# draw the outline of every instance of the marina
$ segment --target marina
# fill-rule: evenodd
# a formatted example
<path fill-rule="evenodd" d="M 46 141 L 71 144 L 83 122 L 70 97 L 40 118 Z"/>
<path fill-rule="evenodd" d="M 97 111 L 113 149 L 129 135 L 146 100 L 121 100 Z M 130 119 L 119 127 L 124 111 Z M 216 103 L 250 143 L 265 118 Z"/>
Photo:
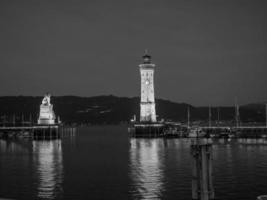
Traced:
<path fill-rule="evenodd" d="M 267 126 L 242 126 L 238 127 L 232 126 L 223 126 L 219 127 L 219 126 L 214 127 L 198 126 L 188 127 L 185 125 L 174 123 L 169 123 L 141 124 L 137 123 L 139 124 L 134 124 L 128 128 L 128 133 L 133 137 L 142 137 L 147 138 L 151 137 L 152 138 L 156 137 L 177 138 L 235 138 L 267 138 Z"/>
<path fill-rule="evenodd" d="M 127 126 L 93 126 L 89 127 L 78 128 L 75 135 L 53 140 L 0 140 L 0 163 L 6 163 L 0 165 L 0 193 L 2 198 L 19 199 L 73 199 L 82 200 L 86 196 L 96 200 L 100 194 L 103 199 L 117 198 L 122 199 L 162 199 L 192 199 L 193 164 L 191 148 L 192 143 L 190 138 L 129 138 L 126 132 Z M 263 139 L 234 139 L 214 138 L 207 141 L 212 144 L 212 179 L 214 192 L 216 199 L 234 200 L 238 199 L 249 200 L 256 200 L 258 196 L 266 194 L 267 176 L 267 142 Z M 72 184 L 79 179 L 80 185 Z M 16 181 L 20 186 L 13 186 Z"/>

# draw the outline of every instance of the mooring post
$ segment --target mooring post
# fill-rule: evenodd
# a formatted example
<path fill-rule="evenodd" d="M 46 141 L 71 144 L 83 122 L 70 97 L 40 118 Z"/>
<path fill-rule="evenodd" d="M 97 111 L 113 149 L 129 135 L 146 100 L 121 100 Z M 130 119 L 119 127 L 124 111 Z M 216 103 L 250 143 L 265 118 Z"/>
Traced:
<path fill-rule="evenodd" d="M 196 155 L 197 151 L 193 148 L 197 148 L 197 146 L 193 145 L 191 146 L 191 150 L 192 152 L 191 153 L 193 158 L 192 161 L 192 198 L 193 200 L 197 200 L 199 196 L 199 191 L 198 184 L 199 186 L 198 180 L 199 182 L 198 178 L 199 174 L 198 176 L 198 166 L 197 166 L 199 162 L 198 161 L 199 156 Z"/>
<path fill-rule="evenodd" d="M 209 175 L 208 173 L 209 179 L 209 194 L 211 199 L 215 199 L 215 196 L 213 184 L 213 174 L 212 159 L 213 161 L 212 154 L 212 145 L 210 144 L 209 148 L 208 152 L 209 150 L 208 159 L 208 169 Z"/>
<path fill-rule="evenodd" d="M 214 193 L 212 177 L 212 145 L 207 143 L 205 144 L 201 144 L 198 142 L 192 145 L 191 146 L 192 161 L 193 166 L 192 171 L 192 199 L 195 200 L 210 200 L 214 199 Z"/>

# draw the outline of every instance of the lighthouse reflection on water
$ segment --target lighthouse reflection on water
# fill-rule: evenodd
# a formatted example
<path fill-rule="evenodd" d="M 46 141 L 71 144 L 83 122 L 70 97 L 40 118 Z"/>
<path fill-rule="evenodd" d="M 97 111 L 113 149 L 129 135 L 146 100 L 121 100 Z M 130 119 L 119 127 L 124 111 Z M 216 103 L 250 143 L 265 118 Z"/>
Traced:
<path fill-rule="evenodd" d="M 159 151 L 163 149 L 158 147 L 162 145 L 162 140 L 147 140 L 131 138 L 130 142 L 131 146 L 130 152 L 130 156 L 131 168 L 130 175 L 134 183 L 136 183 L 134 186 L 133 191 L 135 191 L 133 195 L 137 198 L 157 198 L 161 196 L 162 187 L 163 183 L 163 161 L 164 157 L 160 156 Z"/>
<path fill-rule="evenodd" d="M 191 169 L 190 165 L 191 165 L 190 150 L 190 145 L 191 141 L 186 139 L 179 139 L 145 138 L 130 138 L 129 161 L 129 168 L 131 183 L 130 194 L 135 199 L 172 199 L 177 196 L 184 197 L 190 197 L 191 193 Z"/>
<path fill-rule="evenodd" d="M 37 194 L 38 198 L 45 199 L 53 199 L 59 197 L 60 194 L 63 194 L 59 191 L 62 191 L 63 173 L 62 145 L 61 140 L 55 140 L 51 141 L 33 141 L 33 159 L 36 163 L 37 169 L 37 175 L 38 179 L 37 184 Z"/>

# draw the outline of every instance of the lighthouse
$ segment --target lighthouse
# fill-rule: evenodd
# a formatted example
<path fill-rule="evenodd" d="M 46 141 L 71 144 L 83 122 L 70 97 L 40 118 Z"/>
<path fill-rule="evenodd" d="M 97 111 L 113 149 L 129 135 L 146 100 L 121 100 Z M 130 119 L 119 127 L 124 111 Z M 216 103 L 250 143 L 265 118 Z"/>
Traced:
<path fill-rule="evenodd" d="M 143 57 L 143 63 L 139 65 L 141 78 L 141 91 L 140 112 L 140 122 L 149 123 L 153 123 L 157 121 L 156 118 L 155 102 L 154 87 L 154 72 L 155 64 L 151 63 L 151 56 L 147 54 L 147 51 Z"/>
<path fill-rule="evenodd" d="M 143 62 L 139 65 L 141 80 L 141 87 L 140 110 L 140 122 L 134 123 L 132 128 L 131 126 L 128 130 L 131 134 L 132 137 L 163 137 L 165 133 L 166 132 L 164 132 L 166 128 L 165 123 L 161 122 L 158 122 L 156 118 L 155 100 L 154 87 L 154 74 L 155 66 L 156 65 L 151 62 L 151 57 L 146 51 L 145 53 L 142 58 L 143 58 Z"/>

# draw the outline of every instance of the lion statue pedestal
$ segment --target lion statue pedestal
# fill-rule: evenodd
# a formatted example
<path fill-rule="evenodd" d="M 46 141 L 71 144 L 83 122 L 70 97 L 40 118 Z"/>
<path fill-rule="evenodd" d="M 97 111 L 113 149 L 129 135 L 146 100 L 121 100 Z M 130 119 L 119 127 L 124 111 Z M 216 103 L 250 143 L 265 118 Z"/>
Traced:
<path fill-rule="evenodd" d="M 43 125 L 54 125 L 55 123 L 55 115 L 53 110 L 53 106 L 50 102 L 50 97 L 52 97 L 48 94 L 46 94 L 43 100 L 41 105 L 40 106 L 40 111 L 39 115 L 38 124 Z"/>

